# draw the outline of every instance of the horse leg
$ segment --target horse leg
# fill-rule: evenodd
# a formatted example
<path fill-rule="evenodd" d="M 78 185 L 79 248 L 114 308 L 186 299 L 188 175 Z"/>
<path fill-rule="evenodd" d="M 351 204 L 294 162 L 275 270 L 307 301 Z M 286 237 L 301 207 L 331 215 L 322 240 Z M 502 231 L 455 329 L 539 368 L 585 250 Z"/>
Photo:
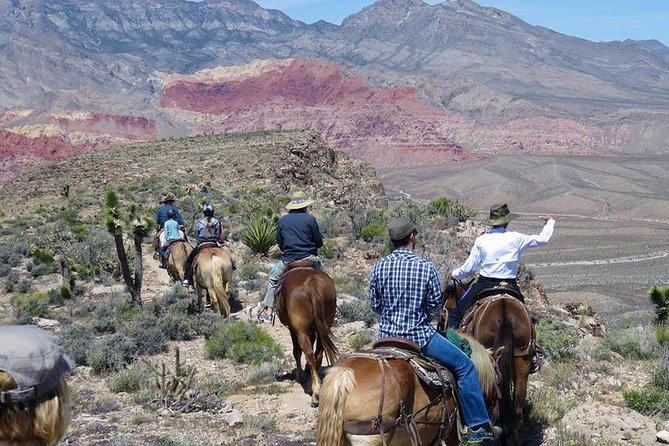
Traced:
<path fill-rule="evenodd" d="M 516 426 L 521 426 L 524 421 L 524 405 L 526 400 L 529 371 L 531 367 L 531 357 L 517 357 L 515 360 L 515 381 L 514 385 L 515 399 L 515 406 Z"/>
<path fill-rule="evenodd" d="M 289 327 L 289 330 L 291 337 L 293 348 L 293 355 L 295 359 L 296 363 L 296 374 L 295 378 L 298 382 L 302 383 L 303 375 L 301 365 L 301 359 L 302 351 L 299 344 L 296 333 L 292 327 Z"/>
<path fill-rule="evenodd" d="M 299 331 L 297 334 L 299 345 L 305 356 L 307 367 L 310 369 L 311 379 L 312 377 L 311 386 L 312 399 L 311 404 L 313 408 L 318 406 L 320 387 L 320 379 L 318 375 L 318 371 L 311 341 L 311 336 L 303 331 Z"/>

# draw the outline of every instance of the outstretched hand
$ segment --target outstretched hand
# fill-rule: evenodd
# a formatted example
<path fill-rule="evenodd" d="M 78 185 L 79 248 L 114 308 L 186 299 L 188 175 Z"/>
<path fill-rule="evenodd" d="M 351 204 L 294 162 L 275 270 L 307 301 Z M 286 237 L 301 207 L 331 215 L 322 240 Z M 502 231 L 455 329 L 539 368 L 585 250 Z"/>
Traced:
<path fill-rule="evenodd" d="M 540 215 L 542 216 L 538 217 L 546 222 L 551 219 L 556 219 L 556 216 L 552 214 L 546 214 L 544 215 Z"/>

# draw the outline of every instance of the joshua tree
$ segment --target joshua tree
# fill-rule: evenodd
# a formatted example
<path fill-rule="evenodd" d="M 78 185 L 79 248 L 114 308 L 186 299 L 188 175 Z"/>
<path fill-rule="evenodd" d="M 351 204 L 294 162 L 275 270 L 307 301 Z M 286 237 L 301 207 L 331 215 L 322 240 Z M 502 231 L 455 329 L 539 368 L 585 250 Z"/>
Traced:
<path fill-rule="evenodd" d="M 120 213 L 118 195 L 114 189 L 108 189 L 105 193 L 105 215 L 108 232 L 114 237 L 115 245 L 124 281 L 133 301 L 139 305 L 142 306 L 141 291 L 143 274 L 142 253 L 142 242 L 150 232 L 151 222 L 148 218 L 140 216 L 138 214 L 137 206 L 133 203 L 128 207 L 129 225 L 130 230 L 128 235 L 133 238 L 135 252 L 134 263 L 134 278 L 131 274 L 123 238 L 124 230 L 128 225 L 122 218 Z"/>
<path fill-rule="evenodd" d="M 654 285 L 648 290 L 648 295 L 650 299 L 656 308 L 656 323 L 660 325 L 666 323 L 669 318 L 669 287 L 665 287 L 656 285 Z"/>

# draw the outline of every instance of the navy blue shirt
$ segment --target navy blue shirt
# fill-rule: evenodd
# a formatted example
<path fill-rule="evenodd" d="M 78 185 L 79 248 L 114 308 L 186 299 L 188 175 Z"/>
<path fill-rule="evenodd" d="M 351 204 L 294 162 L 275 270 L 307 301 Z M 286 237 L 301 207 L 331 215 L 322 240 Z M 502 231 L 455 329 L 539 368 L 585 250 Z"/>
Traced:
<path fill-rule="evenodd" d="M 176 213 L 175 219 L 179 225 L 179 226 L 183 226 L 184 224 L 178 208 L 172 203 L 166 203 L 157 210 L 156 215 L 156 221 L 160 229 L 164 228 L 163 227 L 165 222 L 169 219 L 167 215 L 170 209 L 175 209 Z"/>
<path fill-rule="evenodd" d="M 311 214 L 307 213 L 305 209 L 292 210 L 280 218 L 277 225 L 277 243 L 283 254 L 280 260 L 287 262 L 303 259 L 311 255 L 317 255 L 317 251 L 323 244 L 322 236 L 316 220 Z"/>

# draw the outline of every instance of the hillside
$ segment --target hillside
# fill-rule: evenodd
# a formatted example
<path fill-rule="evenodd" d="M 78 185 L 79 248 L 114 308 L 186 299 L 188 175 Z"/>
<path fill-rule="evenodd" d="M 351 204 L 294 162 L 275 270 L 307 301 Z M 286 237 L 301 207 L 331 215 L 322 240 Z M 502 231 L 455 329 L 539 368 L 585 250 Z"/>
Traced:
<path fill-rule="evenodd" d="M 669 50 L 657 41 L 591 42 L 530 25 L 499 9 L 482 7 L 469 0 L 448 0 L 433 6 L 418 0 L 382 0 L 347 18 L 340 26 L 322 23 L 307 25 L 249 1 L 210 0 L 203 2 L 174 1 L 136 2 L 5 0 L 0 3 L 0 54 L 5 62 L 0 69 L 0 126 L 30 138 L 51 138 L 55 147 L 68 144 L 62 154 L 139 140 L 226 131 L 312 128 L 337 148 L 363 156 L 376 167 L 395 167 L 409 164 L 426 166 L 477 157 L 467 153 L 612 155 L 666 153 L 669 130 Z M 2 180 L 24 164 L 45 159 L 38 142 L 3 151 Z M 236 72 L 236 78 L 214 76 L 200 85 L 203 73 Z M 180 85 L 165 86 L 164 78 L 184 76 Z M 260 77 L 253 67 L 269 66 Z M 308 102 L 294 96 L 296 86 Z M 282 73 L 282 66 L 302 67 Z"/>
<path fill-rule="evenodd" d="M 388 200 L 368 164 L 329 148 L 315 132 L 289 131 L 203 136 L 124 145 L 112 150 L 96 150 L 32 168 L 0 190 L 3 207 L 0 216 L 0 323 L 36 323 L 58 332 L 79 367 L 69 381 L 73 391 L 73 421 L 66 440 L 68 444 L 178 445 L 199 446 L 222 444 L 294 446 L 313 443 L 317 409 L 311 408 L 304 386 L 295 382 L 289 331 L 283 326 L 256 325 L 254 319 L 276 251 L 267 256 L 254 254 L 241 237 L 250 221 L 261 216 L 272 218 L 282 213 L 290 191 L 300 187 L 318 198 L 313 209 L 326 240 L 320 252 L 337 289 L 338 313 L 334 331 L 335 341 L 343 354 L 368 346 L 379 329 L 367 299 L 370 268 L 387 250 L 385 225 L 392 216 L 412 216 L 420 226 L 418 253 L 434 261 L 442 276 L 458 261 L 462 261 L 481 226 L 472 220 L 462 221 L 472 211 L 440 213 L 430 206 L 405 200 Z M 599 438 L 610 444 L 652 445 L 669 409 L 654 397 L 669 380 L 662 371 L 662 348 L 651 329 L 609 331 L 592 309 L 563 296 L 556 305 L 525 268 L 520 279 L 531 310 L 538 316 L 538 336 L 550 357 L 541 372 L 531 377 L 527 423 L 522 432 L 524 445 L 589 444 Z M 188 224 L 198 214 L 201 202 L 210 201 L 229 226 L 227 246 L 239 265 L 232 281 L 232 320 L 224 321 L 210 310 L 197 312 L 193 296 L 172 283 L 151 257 L 149 242 L 143 245 L 143 309 L 131 304 L 120 280 L 113 239 L 108 235 L 102 215 L 102 196 L 106 187 L 117 188 L 124 216 L 136 204 L 140 214 L 151 215 L 161 194 L 172 190 Z M 194 367 L 194 380 L 183 395 L 161 393 L 153 367 L 165 363 L 168 379 L 173 379 L 176 347 L 185 367 Z M 243 355 L 210 356 L 210 340 L 236 329 L 257 344 Z M 64 259 L 74 281 L 62 280 L 59 260 Z M 640 392 L 635 401 L 623 396 L 630 389 Z M 632 401 L 645 416 L 624 406 Z"/>

